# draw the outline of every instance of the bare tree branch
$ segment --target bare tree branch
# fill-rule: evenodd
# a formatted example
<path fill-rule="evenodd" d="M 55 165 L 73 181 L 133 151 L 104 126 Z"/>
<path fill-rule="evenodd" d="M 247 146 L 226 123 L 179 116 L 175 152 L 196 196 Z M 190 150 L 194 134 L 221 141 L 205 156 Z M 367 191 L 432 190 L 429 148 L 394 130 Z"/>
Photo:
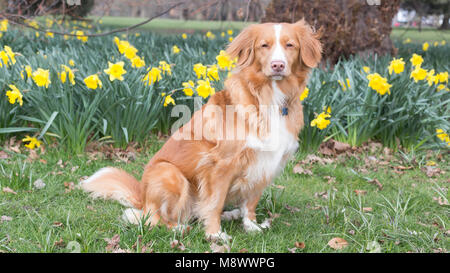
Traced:
<path fill-rule="evenodd" d="M 127 27 L 115 29 L 111 31 L 101 33 L 93 34 L 83 34 L 82 36 L 91 37 L 95 37 L 106 36 L 115 33 L 122 32 L 126 32 L 136 28 L 145 24 L 167 13 L 171 10 L 185 3 L 186 2 L 182 1 L 172 5 L 165 10 L 155 15 L 140 23 Z M 60 35 L 75 36 L 80 36 L 76 34 L 71 33 L 54 31 L 50 29 L 41 29 L 33 27 L 19 21 L 11 20 L 10 18 L 18 17 L 22 19 L 28 19 L 27 17 L 19 15 L 3 13 L 4 14 L 0 14 L 0 17 L 9 18 L 11 23 L 32 29 L 41 32 L 46 33 L 50 32 L 54 34 Z"/>

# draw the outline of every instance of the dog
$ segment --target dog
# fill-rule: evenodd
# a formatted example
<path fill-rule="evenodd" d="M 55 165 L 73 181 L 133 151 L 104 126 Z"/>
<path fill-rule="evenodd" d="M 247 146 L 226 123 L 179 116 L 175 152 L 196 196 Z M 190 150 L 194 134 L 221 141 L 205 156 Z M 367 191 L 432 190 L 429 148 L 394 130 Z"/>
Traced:
<path fill-rule="evenodd" d="M 135 224 L 145 218 L 145 224 L 155 225 L 159 223 L 175 229 L 195 217 L 204 223 L 206 239 L 228 241 L 232 237 L 221 230 L 221 221 L 241 218 L 245 232 L 261 231 L 268 226 L 257 224 L 255 210 L 264 190 L 284 168 L 288 160 L 298 149 L 298 135 L 304 124 L 302 106 L 299 97 L 305 88 L 310 70 L 320 64 L 322 49 L 319 35 L 303 19 L 295 23 L 269 23 L 249 25 L 228 45 L 226 52 L 230 58 L 237 60 L 235 68 L 224 84 L 224 90 L 214 94 L 202 108 L 194 113 L 190 121 L 177 130 L 147 164 L 140 182 L 125 171 L 109 167 L 101 169 L 80 184 L 82 188 L 94 197 L 113 199 L 130 208 L 125 210 L 123 218 Z M 233 204 L 240 207 L 231 211 L 223 212 L 225 204 Z M 197 129 L 209 136 L 199 139 L 194 137 Z M 243 137 L 237 138 L 236 131 L 243 132 Z M 215 110 L 206 114 L 208 106 Z M 226 116 L 218 114 L 226 112 Z"/>

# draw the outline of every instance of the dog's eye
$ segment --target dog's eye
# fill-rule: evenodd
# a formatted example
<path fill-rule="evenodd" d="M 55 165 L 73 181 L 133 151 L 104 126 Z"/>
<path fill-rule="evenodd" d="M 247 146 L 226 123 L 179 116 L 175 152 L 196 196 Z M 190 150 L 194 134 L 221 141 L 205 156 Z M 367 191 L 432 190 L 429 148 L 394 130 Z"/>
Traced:
<path fill-rule="evenodd" d="M 262 44 L 261 47 L 263 48 L 267 48 L 270 46 L 267 44 Z"/>
<path fill-rule="evenodd" d="M 287 43 L 286 45 L 288 48 L 293 47 L 295 46 L 291 43 Z"/>

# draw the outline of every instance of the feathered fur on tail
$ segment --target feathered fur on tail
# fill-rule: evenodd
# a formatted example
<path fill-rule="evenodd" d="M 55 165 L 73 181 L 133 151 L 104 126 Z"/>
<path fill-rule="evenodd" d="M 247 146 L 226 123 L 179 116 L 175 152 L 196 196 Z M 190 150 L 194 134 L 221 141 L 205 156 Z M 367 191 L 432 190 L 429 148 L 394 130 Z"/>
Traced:
<path fill-rule="evenodd" d="M 106 168 L 102 168 L 86 180 L 80 183 L 81 188 L 87 192 L 90 192 L 93 198 L 100 198 L 117 200 L 123 205 L 129 207 L 133 207 L 137 209 L 142 209 L 142 193 L 141 184 L 133 176 L 122 170 L 114 168 L 108 167 Z"/>

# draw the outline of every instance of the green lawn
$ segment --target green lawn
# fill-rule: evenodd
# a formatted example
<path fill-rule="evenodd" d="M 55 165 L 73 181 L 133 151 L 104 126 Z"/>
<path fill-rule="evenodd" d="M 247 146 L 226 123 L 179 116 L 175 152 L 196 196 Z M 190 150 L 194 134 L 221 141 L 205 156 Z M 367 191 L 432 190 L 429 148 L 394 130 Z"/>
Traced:
<path fill-rule="evenodd" d="M 241 29 L 248 25 L 252 23 L 252 22 L 247 23 L 243 22 L 225 21 L 211 21 L 189 20 L 188 21 L 172 19 L 166 19 L 158 18 L 160 19 L 155 19 L 148 23 L 138 28 L 144 30 L 163 32 L 166 31 L 174 32 L 178 32 L 187 31 L 185 32 L 199 31 L 237 29 Z M 101 18 L 103 26 L 114 27 L 125 27 L 140 23 L 145 20 L 145 18 L 123 17 L 106 16 Z M 94 20 L 99 20 L 95 16 L 90 18 Z"/>
<path fill-rule="evenodd" d="M 293 166 L 307 155 L 299 153 L 273 185 L 267 189 L 257 209 L 259 222 L 270 216 L 269 212 L 280 215 L 272 221 L 272 228 L 261 234 L 245 234 L 239 220 L 223 223 L 222 228 L 234 238 L 230 245 L 232 253 L 245 249 L 251 252 L 289 252 L 297 242 L 305 243 L 305 248 L 293 249 L 297 252 L 366 252 L 378 249 L 382 252 L 436 252 L 449 250 L 449 236 L 448 206 L 440 205 L 448 200 L 448 176 L 440 173 L 430 179 L 423 171 L 424 164 L 432 160 L 438 165 L 434 167 L 449 173 L 448 154 L 435 153 L 403 156 L 397 154 L 388 163 L 380 150 L 373 153 L 361 153 L 354 157 L 344 157 L 324 165 L 318 163 L 302 164 L 302 168 L 311 168 L 312 175 L 294 174 Z M 77 244 L 82 252 L 106 252 L 107 242 L 103 239 L 119 234 L 120 242 L 115 248 L 125 251 L 140 252 L 143 245 L 155 252 L 211 252 L 210 243 L 205 240 L 201 223 L 192 223 L 193 229 L 184 237 L 163 227 L 148 228 L 124 223 L 120 218 L 124 207 L 113 201 L 93 200 L 76 187 L 81 179 L 102 167 L 113 165 L 124 169 L 138 177 L 142 174 L 144 165 L 161 145 L 163 141 L 153 141 L 136 153 L 135 160 L 126 163 L 124 153 L 97 148 L 99 152 L 76 155 L 67 154 L 58 149 L 47 148 L 46 153 L 27 161 L 27 152 L 17 153 L 0 149 L 0 192 L 0 252 L 70 252 Z M 341 250 L 334 250 L 326 244 L 334 237 L 340 237 L 348 241 L 348 247 Z M 176 239 L 184 244 L 185 250 L 171 247 L 170 241 Z M 46 184 L 43 189 L 36 189 L 33 185 L 38 178 Z M 376 179 L 384 186 L 380 191 L 376 185 L 369 183 L 367 179 Z M 355 190 L 366 191 L 366 194 L 356 195 Z M 412 169 L 404 170 L 392 166 L 402 166 Z M 137 248 L 132 246 L 139 240 Z"/>
<path fill-rule="evenodd" d="M 180 32 L 187 31 L 185 32 L 199 31 L 235 29 L 239 30 L 250 24 L 255 23 L 253 22 L 244 23 L 246 22 L 222 21 L 206 21 L 192 20 L 186 21 L 174 19 L 155 19 L 150 22 L 140 27 L 139 29 L 144 30 L 162 32 L 170 31 L 171 32 Z M 395 39 L 399 39 L 403 40 L 409 38 L 416 42 L 433 41 L 441 41 L 443 40 L 450 41 L 450 30 L 443 31 L 432 29 L 424 29 L 420 32 L 416 29 L 394 28 L 391 36 Z M 106 16 L 101 18 L 103 26 L 114 27 L 124 27 L 136 24 L 145 20 L 145 18 L 125 17 Z M 98 17 L 89 17 L 93 20 L 98 20 Z"/>

